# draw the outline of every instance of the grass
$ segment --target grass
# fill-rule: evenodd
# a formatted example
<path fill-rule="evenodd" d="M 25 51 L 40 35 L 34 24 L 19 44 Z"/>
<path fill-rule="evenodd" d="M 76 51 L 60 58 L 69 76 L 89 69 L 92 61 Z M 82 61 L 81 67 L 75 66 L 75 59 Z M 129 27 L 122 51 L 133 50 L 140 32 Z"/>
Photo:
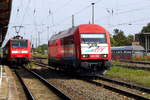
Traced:
<path fill-rule="evenodd" d="M 114 78 L 118 78 L 122 80 L 131 82 L 137 84 L 148 87 L 150 87 L 150 71 L 141 70 L 137 70 L 133 69 L 123 68 L 114 66 L 106 73 L 106 77 L 107 76 Z"/>
<path fill-rule="evenodd" d="M 113 65 L 117 65 L 122 63 L 118 60 L 113 60 L 112 63 Z"/>
<path fill-rule="evenodd" d="M 44 54 L 36 53 L 38 54 L 34 54 L 31 56 L 40 57 L 48 58 L 48 54 Z"/>

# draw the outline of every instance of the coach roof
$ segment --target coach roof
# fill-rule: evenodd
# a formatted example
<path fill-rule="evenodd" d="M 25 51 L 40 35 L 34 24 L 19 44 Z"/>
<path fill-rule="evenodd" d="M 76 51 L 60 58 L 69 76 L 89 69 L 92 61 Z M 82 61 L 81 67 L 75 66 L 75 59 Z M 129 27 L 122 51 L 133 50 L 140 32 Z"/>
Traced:
<path fill-rule="evenodd" d="M 140 51 L 146 50 L 141 46 L 121 46 L 117 47 L 111 47 L 111 50 L 118 51 L 116 50 L 121 50 L 119 51 L 124 50 L 129 50 L 138 51 L 142 50 Z"/>
<path fill-rule="evenodd" d="M 96 32 L 94 33 L 99 33 L 100 30 L 102 33 L 105 33 L 106 31 L 104 28 L 98 25 L 94 24 L 82 24 L 84 25 L 80 25 L 73 28 L 67 29 L 69 30 L 62 31 L 57 34 L 53 35 L 50 39 L 50 41 L 56 40 L 61 38 L 69 36 L 74 34 L 74 32 L 78 29 L 80 33 L 88 33 L 90 29 L 91 30 L 94 30 Z"/>

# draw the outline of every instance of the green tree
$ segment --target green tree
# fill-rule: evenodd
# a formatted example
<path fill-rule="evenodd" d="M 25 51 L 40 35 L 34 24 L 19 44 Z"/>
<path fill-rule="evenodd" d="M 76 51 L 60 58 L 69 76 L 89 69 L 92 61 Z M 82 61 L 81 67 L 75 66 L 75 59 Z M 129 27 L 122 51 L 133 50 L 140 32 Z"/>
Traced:
<path fill-rule="evenodd" d="M 125 44 L 130 45 L 132 45 L 132 43 L 134 40 L 134 36 L 132 35 L 128 35 L 127 38 L 127 43 Z"/>
<path fill-rule="evenodd" d="M 36 52 L 44 54 L 45 50 L 48 50 L 48 45 L 46 44 L 45 44 L 38 46 L 35 50 Z"/>
<path fill-rule="evenodd" d="M 148 23 L 147 26 L 144 26 L 141 32 L 144 33 L 150 32 L 150 23 Z"/>
<path fill-rule="evenodd" d="M 115 45 L 116 43 L 114 39 L 112 38 L 114 37 L 110 37 L 111 46 L 117 46 Z"/>
<path fill-rule="evenodd" d="M 124 32 L 118 29 L 114 29 L 114 34 L 113 38 L 115 42 L 115 46 L 125 46 L 127 42 L 127 39 L 125 35 L 124 36 Z"/>

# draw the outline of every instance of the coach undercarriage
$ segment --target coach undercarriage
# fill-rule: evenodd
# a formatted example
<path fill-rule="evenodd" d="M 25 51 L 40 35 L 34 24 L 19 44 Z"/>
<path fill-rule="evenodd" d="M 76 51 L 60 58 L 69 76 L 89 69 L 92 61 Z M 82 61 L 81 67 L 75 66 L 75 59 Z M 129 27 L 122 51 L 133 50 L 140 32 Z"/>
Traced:
<path fill-rule="evenodd" d="M 111 67 L 111 62 L 108 60 L 104 60 L 98 61 L 100 60 L 93 61 L 95 60 L 87 61 L 88 60 L 80 61 L 82 60 L 78 61 L 59 61 L 55 62 L 54 60 L 52 63 L 52 60 L 49 60 L 49 65 L 50 65 L 55 68 L 61 70 L 63 70 L 71 72 L 87 73 L 98 73 L 102 74 Z"/>
<path fill-rule="evenodd" d="M 25 58 L 16 58 L 12 59 L 3 59 L 4 64 L 9 65 L 24 65 L 29 63 L 29 60 Z"/>

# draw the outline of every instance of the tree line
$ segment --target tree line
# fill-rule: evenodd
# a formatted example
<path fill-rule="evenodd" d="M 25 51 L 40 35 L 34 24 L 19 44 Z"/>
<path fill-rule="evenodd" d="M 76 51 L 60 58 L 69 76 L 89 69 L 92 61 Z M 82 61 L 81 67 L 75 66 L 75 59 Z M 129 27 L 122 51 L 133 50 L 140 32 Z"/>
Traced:
<path fill-rule="evenodd" d="M 114 29 L 114 35 L 112 36 L 113 35 L 110 36 L 111 46 L 123 46 L 132 45 L 132 43 L 134 40 L 134 36 L 132 35 L 125 36 L 124 32 L 123 31 L 118 29 Z"/>
<path fill-rule="evenodd" d="M 114 35 L 111 35 L 110 39 L 111 43 L 111 46 L 125 46 L 132 45 L 132 43 L 134 40 L 134 35 L 131 35 L 131 34 L 127 36 L 126 37 L 123 31 L 118 29 L 114 29 L 113 33 L 114 31 Z M 150 32 L 150 23 L 147 24 L 147 25 L 143 27 L 140 33 L 143 34 L 141 33 L 146 33 Z"/>

